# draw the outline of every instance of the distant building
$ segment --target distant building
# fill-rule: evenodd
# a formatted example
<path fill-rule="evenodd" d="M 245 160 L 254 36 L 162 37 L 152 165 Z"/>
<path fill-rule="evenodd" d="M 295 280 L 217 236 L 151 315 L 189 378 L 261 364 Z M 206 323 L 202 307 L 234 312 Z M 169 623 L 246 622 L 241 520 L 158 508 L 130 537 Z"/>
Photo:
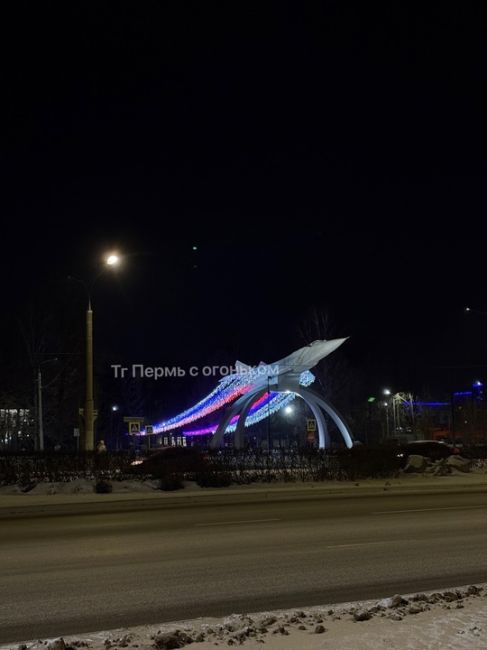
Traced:
<path fill-rule="evenodd" d="M 449 401 L 421 401 L 415 402 L 415 410 L 417 414 L 417 424 L 422 433 L 421 437 L 460 443 L 467 445 L 474 444 L 487 444 L 487 401 L 482 381 L 475 381 L 470 389 L 451 392 Z"/>
<path fill-rule="evenodd" d="M 23 449 L 27 450 L 31 450 L 35 447 L 34 424 L 30 409 L 4 408 L 0 408 L 0 449 L 7 450 L 19 451 Z"/>
<path fill-rule="evenodd" d="M 483 383 L 479 381 L 474 381 L 471 390 L 459 391 L 452 393 L 452 429 L 456 439 L 460 439 L 465 444 L 472 444 L 485 443 L 487 440 L 487 403 Z"/>

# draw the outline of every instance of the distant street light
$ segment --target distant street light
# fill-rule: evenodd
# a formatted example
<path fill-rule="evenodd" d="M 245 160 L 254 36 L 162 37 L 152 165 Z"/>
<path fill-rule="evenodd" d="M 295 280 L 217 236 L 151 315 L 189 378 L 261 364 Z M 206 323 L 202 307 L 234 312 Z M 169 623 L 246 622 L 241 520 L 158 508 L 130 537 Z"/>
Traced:
<path fill-rule="evenodd" d="M 293 408 L 292 406 L 287 406 L 284 408 L 284 412 L 286 415 L 290 415 L 292 414 L 294 409 Z"/>

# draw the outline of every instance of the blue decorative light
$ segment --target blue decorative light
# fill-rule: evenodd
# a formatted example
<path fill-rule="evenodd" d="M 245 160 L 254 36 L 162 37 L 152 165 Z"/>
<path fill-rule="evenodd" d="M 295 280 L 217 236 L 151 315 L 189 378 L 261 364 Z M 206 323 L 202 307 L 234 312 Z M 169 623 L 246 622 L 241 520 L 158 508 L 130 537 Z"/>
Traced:
<path fill-rule="evenodd" d="M 245 425 L 247 427 L 252 425 L 279 411 L 281 409 L 289 404 L 296 397 L 296 393 L 280 393 L 272 392 L 267 403 L 262 404 L 260 408 L 255 413 L 251 414 L 246 418 Z M 236 423 L 228 426 L 225 433 L 236 430 Z"/>

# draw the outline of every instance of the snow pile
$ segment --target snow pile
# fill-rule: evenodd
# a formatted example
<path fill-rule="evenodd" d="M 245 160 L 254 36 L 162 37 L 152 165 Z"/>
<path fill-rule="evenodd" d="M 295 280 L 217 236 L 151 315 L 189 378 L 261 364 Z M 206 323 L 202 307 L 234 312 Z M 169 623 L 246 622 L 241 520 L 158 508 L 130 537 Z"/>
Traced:
<path fill-rule="evenodd" d="M 456 455 L 434 461 L 425 456 L 413 454 L 408 456 L 406 464 L 403 471 L 405 473 L 425 473 L 432 474 L 436 476 L 445 476 L 458 473 L 463 474 L 468 473 L 473 469 L 480 469 L 474 465 L 472 460 Z"/>

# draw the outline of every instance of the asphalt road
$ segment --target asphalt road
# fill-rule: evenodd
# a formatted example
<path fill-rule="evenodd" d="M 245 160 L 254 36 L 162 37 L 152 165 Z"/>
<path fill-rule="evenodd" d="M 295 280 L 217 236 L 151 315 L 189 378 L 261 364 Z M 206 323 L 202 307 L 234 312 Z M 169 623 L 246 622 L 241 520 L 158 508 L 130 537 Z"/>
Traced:
<path fill-rule="evenodd" d="M 202 506 L 137 511 L 136 501 L 127 512 L 7 519 L 0 521 L 0 643 L 212 615 L 277 608 L 309 606 L 487 581 L 487 493 L 390 495 L 295 500 L 264 503 Z"/>

